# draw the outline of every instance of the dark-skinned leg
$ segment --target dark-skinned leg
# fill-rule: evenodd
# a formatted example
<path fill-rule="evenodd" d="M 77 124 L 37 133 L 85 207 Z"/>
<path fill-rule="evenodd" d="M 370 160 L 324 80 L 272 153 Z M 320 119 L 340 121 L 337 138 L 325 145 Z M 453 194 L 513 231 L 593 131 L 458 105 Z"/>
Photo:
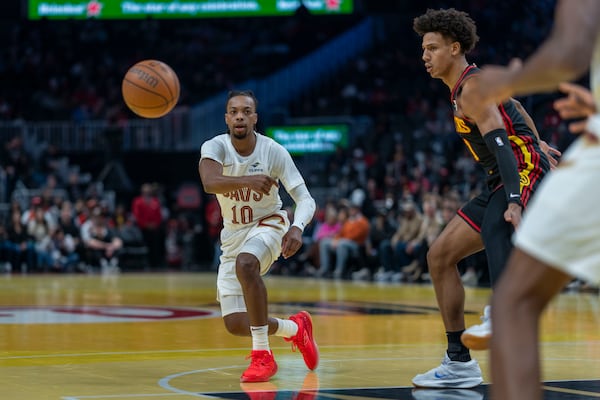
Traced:
<path fill-rule="evenodd" d="M 260 263 L 256 256 L 246 253 L 241 253 L 237 256 L 235 265 L 237 278 L 241 286 L 244 300 L 247 311 L 246 316 L 251 330 L 252 344 L 251 362 L 240 378 L 242 382 L 264 382 L 269 380 L 272 376 L 276 374 L 278 368 L 272 353 L 269 348 L 268 337 L 268 316 L 267 293 L 266 288 L 260 274 Z"/>
<path fill-rule="evenodd" d="M 232 334 L 239 336 L 251 336 L 250 326 L 259 326 L 268 325 L 268 329 L 269 335 L 274 334 L 278 327 L 278 323 L 276 319 L 268 317 L 267 292 L 263 281 L 260 275 L 259 263 L 255 256 L 247 253 L 241 253 L 236 260 L 236 273 L 242 287 L 246 307 L 248 311 L 244 313 L 234 313 L 227 315 L 223 318 L 226 329 Z"/>
<path fill-rule="evenodd" d="M 427 256 L 431 277 L 433 282 L 437 300 L 447 334 L 448 342 L 447 354 L 440 365 L 424 373 L 416 375 L 411 382 L 418 387 L 443 388 L 471 388 L 481 384 L 483 379 L 480 368 L 477 362 L 471 359 L 468 349 L 464 347 L 460 341 L 460 335 L 465 328 L 464 315 L 464 290 L 456 265 L 459 260 L 481 249 L 482 243 L 479 234 L 474 230 L 462 218 L 455 216 L 432 245 Z"/>
<path fill-rule="evenodd" d="M 250 326 L 261 326 L 268 325 L 268 334 L 273 335 L 279 329 L 279 324 L 276 319 L 268 316 L 267 290 L 260 274 L 259 260 L 253 255 L 248 253 L 240 253 L 236 260 L 236 275 L 241 285 L 247 312 L 241 312 L 229 314 L 223 317 L 223 320 L 227 331 L 234 335 L 241 336 L 251 336 Z"/>
<path fill-rule="evenodd" d="M 494 291 L 492 305 L 492 319 L 494 323 L 494 333 L 491 344 L 492 399 L 537 400 L 543 399 L 540 384 L 541 377 L 538 344 L 540 316 L 550 301 L 572 278 L 564 273 L 530 256 L 519 249 L 515 249 Z"/>
<path fill-rule="evenodd" d="M 267 290 L 260 274 L 260 265 L 258 260 L 255 256 L 248 253 L 240 253 L 236 260 L 236 275 L 241 285 L 248 313 L 248 318 L 250 326 L 262 326 L 267 325 L 268 317 Z"/>
<path fill-rule="evenodd" d="M 480 235 L 459 216 L 455 216 L 449 223 L 432 245 L 427 255 L 429 270 L 434 287 L 439 308 L 446 331 L 453 332 L 465 329 L 464 314 L 464 290 L 456 264 L 462 259 L 482 249 L 483 245 Z"/>

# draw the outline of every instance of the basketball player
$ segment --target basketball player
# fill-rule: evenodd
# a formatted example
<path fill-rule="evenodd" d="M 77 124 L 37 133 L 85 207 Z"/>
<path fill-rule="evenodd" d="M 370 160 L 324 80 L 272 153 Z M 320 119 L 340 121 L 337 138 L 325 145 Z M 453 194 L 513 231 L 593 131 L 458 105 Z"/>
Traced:
<path fill-rule="evenodd" d="M 464 332 L 473 341 L 485 341 L 490 335 L 489 306 L 484 311 L 484 323 L 465 331 L 464 310 L 464 290 L 456 265 L 460 260 L 485 248 L 492 287 L 500 275 L 511 249 L 511 237 L 520 220 L 523 207 L 527 204 L 539 182 L 550 168 L 549 160 L 540 147 L 540 142 L 531 126 L 531 120 L 517 103 L 511 100 L 498 105 L 476 101 L 473 93 L 478 90 L 480 69 L 466 61 L 466 56 L 474 47 L 478 40 L 475 23 L 467 13 L 452 8 L 436 10 L 430 9 L 424 14 L 414 19 L 413 28 L 422 38 L 422 56 L 427 72 L 434 78 L 441 79 L 449 88 L 456 130 L 476 161 L 484 168 L 486 175 L 486 190 L 462 207 L 431 246 L 427 256 L 429 268 L 448 341 L 447 351 L 441 365 L 413 378 L 414 386 L 437 388 L 471 388 L 483 382 L 481 371 L 477 361 L 471 358 L 469 350 L 461 341 Z"/>
<path fill-rule="evenodd" d="M 508 400 L 523 399 L 531 400 L 542 399 L 540 366 L 538 343 L 540 315 L 553 297 L 575 276 L 590 282 L 600 282 L 600 214 L 598 207 L 600 184 L 600 116 L 595 108 L 600 102 L 600 3 L 596 0 L 562 0 L 557 3 L 552 31 L 537 51 L 521 66 L 519 62 L 513 62 L 509 68 L 490 67 L 480 76 L 482 100 L 502 100 L 514 95 L 555 90 L 560 82 L 575 79 L 585 73 L 591 62 L 591 81 L 593 97 L 577 85 L 563 84 L 559 87 L 569 96 L 554 103 L 562 118 L 582 117 L 594 113 L 587 121 L 587 129 L 569 148 L 558 167 L 541 186 L 514 238 L 515 248 L 493 296 L 494 335 L 491 341 L 492 396 L 496 399 Z"/>
<path fill-rule="evenodd" d="M 228 127 L 228 133 L 219 135 L 202 144 L 199 166 L 199 174 L 206 192 L 216 194 L 222 213 L 224 225 L 221 235 L 221 255 L 217 281 L 217 298 L 220 303 L 225 327 L 231 334 L 252 337 L 251 363 L 241 377 L 242 382 L 267 382 L 277 371 L 277 365 L 270 349 L 268 335 L 281 336 L 292 343 L 292 350 L 299 349 L 308 368 L 314 371 L 320 358 L 313 334 L 312 320 L 308 312 L 302 311 L 286 319 L 268 318 L 267 292 L 261 276 L 267 273 L 272 263 L 281 255 L 287 258 L 295 254 L 301 246 L 303 229 L 312 219 L 316 207 L 303 179 L 288 152 L 273 140 L 255 132 L 257 120 L 257 100 L 251 91 L 231 91 L 226 104 L 225 121 Z M 291 227 L 278 192 L 280 181 L 296 203 L 294 221 Z"/>

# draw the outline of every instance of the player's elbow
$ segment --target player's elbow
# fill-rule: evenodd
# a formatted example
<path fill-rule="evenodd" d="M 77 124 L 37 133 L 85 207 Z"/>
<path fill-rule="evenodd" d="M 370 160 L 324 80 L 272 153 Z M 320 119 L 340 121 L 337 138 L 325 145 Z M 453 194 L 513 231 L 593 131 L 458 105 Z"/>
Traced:
<path fill-rule="evenodd" d="M 209 194 L 217 194 L 218 186 L 217 182 L 208 174 L 201 174 L 201 181 L 204 191 Z"/>
<path fill-rule="evenodd" d="M 205 192 L 209 194 L 216 194 L 216 191 L 214 187 L 209 183 L 202 181 L 202 185 Z"/>

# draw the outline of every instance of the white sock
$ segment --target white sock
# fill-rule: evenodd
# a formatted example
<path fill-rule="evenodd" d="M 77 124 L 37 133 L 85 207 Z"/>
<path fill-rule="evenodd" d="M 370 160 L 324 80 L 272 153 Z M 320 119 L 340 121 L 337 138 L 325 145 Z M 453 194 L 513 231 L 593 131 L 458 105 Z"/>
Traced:
<path fill-rule="evenodd" d="M 275 318 L 278 323 L 278 327 L 274 335 L 287 338 L 295 336 L 298 330 L 298 325 L 294 321 L 287 319 L 283 319 Z"/>
<path fill-rule="evenodd" d="M 250 327 L 252 339 L 252 346 L 253 350 L 265 350 L 270 351 L 268 336 L 268 325 L 264 326 L 252 326 Z"/>

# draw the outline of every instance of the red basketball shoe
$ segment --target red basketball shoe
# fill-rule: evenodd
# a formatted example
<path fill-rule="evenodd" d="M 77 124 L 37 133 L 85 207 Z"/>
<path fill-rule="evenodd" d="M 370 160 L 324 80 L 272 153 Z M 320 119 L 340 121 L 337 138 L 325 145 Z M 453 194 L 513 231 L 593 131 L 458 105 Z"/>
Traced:
<path fill-rule="evenodd" d="M 272 351 L 260 350 L 253 350 L 251 355 L 246 358 L 251 358 L 251 362 L 248 368 L 244 372 L 241 377 L 241 382 L 266 382 L 273 376 L 276 374 L 278 368 L 272 353 Z"/>
<path fill-rule="evenodd" d="M 292 341 L 292 350 L 299 349 L 303 356 L 306 365 L 308 369 L 313 370 L 317 367 L 319 360 L 319 353 L 318 348 L 313 336 L 312 321 L 310 314 L 305 311 L 301 311 L 298 313 L 289 317 L 289 319 L 295 322 L 298 326 L 298 330 L 296 335 L 290 338 L 283 338 L 287 341 Z"/>

